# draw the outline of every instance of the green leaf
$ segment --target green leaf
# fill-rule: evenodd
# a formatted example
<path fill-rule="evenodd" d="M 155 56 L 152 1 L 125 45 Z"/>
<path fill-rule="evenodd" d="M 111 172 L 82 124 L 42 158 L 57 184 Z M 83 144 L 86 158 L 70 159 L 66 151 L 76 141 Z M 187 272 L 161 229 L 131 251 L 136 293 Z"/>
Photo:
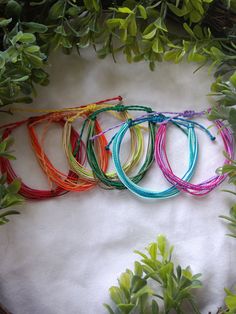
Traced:
<path fill-rule="evenodd" d="M 202 6 L 201 2 L 197 1 L 191 1 L 191 3 L 196 10 L 198 11 L 201 16 L 204 14 L 204 10 Z"/>
<path fill-rule="evenodd" d="M 155 25 L 157 29 L 160 29 L 166 32 L 168 32 L 167 28 L 162 18 L 158 17 L 160 18 L 156 18 L 158 19 L 154 22 L 154 26 Z"/>
<path fill-rule="evenodd" d="M 5 59 L 2 53 L 0 53 L 0 69 L 2 69 L 5 65 Z"/>
<path fill-rule="evenodd" d="M 203 33 L 203 28 L 198 24 L 196 25 L 195 25 L 193 29 L 194 33 L 195 34 L 197 38 L 201 39 L 205 39 L 203 38 L 205 37 Z"/>
<path fill-rule="evenodd" d="M 207 58 L 205 57 L 207 56 L 204 56 L 198 53 L 189 53 L 188 57 L 188 61 L 191 62 L 197 62 L 202 63 L 200 62 L 205 62 Z"/>
<path fill-rule="evenodd" d="M 112 19 L 108 19 L 106 22 L 107 25 L 110 30 L 115 29 L 113 28 L 120 27 L 122 25 L 123 21 L 124 20 L 119 18 L 116 18 Z"/>
<path fill-rule="evenodd" d="M 15 79 L 12 80 L 15 82 L 21 82 L 25 81 L 29 79 L 29 77 L 30 76 L 26 75 Z"/>
<path fill-rule="evenodd" d="M 32 68 L 41 68 L 43 65 L 43 60 L 38 56 L 34 54 L 30 53 L 27 52 L 27 58 L 28 58 Z"/>
<path fill-rule="evenodd" d="M 33 46 L 26 47 L 25 46 L 24 51 L 30 53 L 35 53 L 40 51 L 40 47 L 35 45 L 31 45 Z"/>
<path fill-rule="evenodd" d="M 175 61 L 177 54 L 178 56 L 178 51 L 176 50 L 168 50 L 170 51 L 166 51 L 164 54 L 164 57 L 163 57 L 165 61 Z"/>
<path fill-rule="evenodd" d="M 169 8 L 173 13 L 179 17 L 183 17 L 185 15 L 189 12 L 186 7 L 184 7 L 181 9 L 178 8 L 174 5 L 170 3 L 167 4 Z"/>
<path fill-rule="evenodd" d="M 85 0 L 83 1 L 86 8 L 87 9 L 90 11 L 99 11 L 100 8 L 98 0 Z"/>
<path fill-rule="evenodd" d="M 0 219 L 7 216 L 12 215 L 18 215 L 21 213 L 15 210 L 9 210 L 7 211 L 3 212 L 5 213 L 0 213 Z"/>
<path fill-rule="evenodd" d="M 236 87 L 236 70 L 233 75 L 230 77 L 230 82 L 234 85 L 232 86 Z"/>
<path fill-rule="evenodd" d="M 115 313 L 112 309 L 108 304 L 103 304 L 106 309 L 108 310 L 109 314 L 115 314 Z"/>
<path fill-rule="evenodd" d="M 182 275 L 187 278 L 187 279 L 192 280 L 192 274 L 189 267 L 187 268 L 182 270 Z"/>
<path fill-rule="evenodd" d="M 137 261 L 135 261 L 134 266 L 134 271 L 135 275 L 140 276 L 138 277 L 142 277 L 143 271 L 142 265 Z"/>
<path fill-rule="evenodd" d="M 11 39 L 12 45 L 15 45 L 20 39 L 23 35 L 23 33 L 24 32 L 20 31 Z M 7 51 L 8 51 L 8 54 L 11 54 L 13 50 L 17 52 L 18 51 L 13 48 L 14 47 L 9 47 Z"/>
<path fill-rule="evenodd" d="M 19 204 L 23 202 L 23 198 L 19 195 L 11 194 L 6 194 L 1 200 L 1 206 L 2 208 L 6 208 L 14 205 Z"/>
<path fill-rule="evenodd" d="M 136 36 L 137 32 L 137 27 L 136 20 L 134 15 L 132 15 L 131 18 L 130 22 L 128 27 L 130 35 L 132 36 Z"/>
<path fill-rule="evenodd" d="M 97 10 L 97 13 L 100 9 L 99 1 L 97 0 L 92 0 L 93 6 L 96 12 Z"/>
<path fill-rule="evenodd" d="M 126 42 L 128 36 L 127 31 L 127 29 L 122 29 L 120 33 L 120 37 L 122 42 Z M 127 45 L 124 50 L 124 52 L 126 52 L 126 55 L 131 55 L 127 53 L 127 52 L 131 50 L 129 48 Z"/>
<path fill-rule="evenodd" d="M 190 14 L 190 20 L 195 23 L 199 22 L 200 20 L 201 22 L 202 16 L 199 12 L 194 10 L 195 11 L 191 11 Z"/>
<path fill-rule="evenodd" d="M 140 14 L 143 19 L 147 19 L 147 14 L 146 10 L 143 5 L 139 4 L 141 5 L 138 5 L 138 7 Z"/>
<path fill-rule="evenodd" d="M 2 174 L 4 175 L 0 176 L 0 185 L 2 185 L 6 183 L 7 179 L 7 178 L 6 174 Z"/>
<path fill-rule="evenodd" d="M 9 0 L 7 3 L 5 11 L 7 16 L 14 17 L 12 16 L 16 17 L 19 17 L 22 11 L 22 5 L 17 2 L 18 1 L 13 0 Z"/>
<path fill-rule="evenodd" d="M 231 108 L 228 121 L 229 121 L 229 122 L 233 127 L 236 123 L 236 109 L 235 108 Z"/>
<path fill-rule="evenodd" d="M 18 193 L 18 192 L 20 189 L 21 185 L 21 181 L 17 179 L 16 179 L 7 187 L 7 191 L 10 193 L 14 194 Z"/>
<path fill-rule="evenodd" d="M 80 8 L 76 6 L 77 7 L 71 7 L 67 10 L 67 14 L 73 17 L 77 16 L 80 12 L 82 10 Z"/>
<path fill-rule="evenodd" d="M 34 34 L 30 33 L 23 33 L 18 40 L 19 41 L 23 43 L 34 43 L 36 40 L 36 38 Z"/>
<path fill-rule="evenodd" d="M 131 289 L 132 293 L 135 293 L 145 286 L 147 283 L 148 282 L 144 279 L 143 279 L 136 275 L 134 275 L 131 281 Z"/>
<path fill-rule="evenodd" d="M 165 236 L 161 235 L 159 235 L 157 239 L 157 242 L 159 250 L 162 256 L 165 256 L 167 242 Z"/>
<path fill-rule="evenodd" d="M 186 31 L 191 37 L 195 38 L 195 34 L 194 33 L 187 23 L 184 23 L 183 26 Z"/>
<path fill-rule="evenodd" d="M 149 40 L 147 39 L 151 39 L 156 35 L 157 29 L 156 28 L 154 29 L 150 32 L 142 36 L 143 38 L 144 39 Z"/>
<path fill-rule="evenodd" d="M 155 62 L 151 61 L 150 63 L 149 61 L 149 67 L 151 71 L 154 71 L 155 69 Z"/>
<path fill-rule="evenodd" d="M 216 47 L 211 47 L 211 49 L 210 49 L 213 56 L 217 59 L 219 59 L 223 57 L 224 55 L 224 54 L 221 50 Z"/>
<path fill-rule="evenodd" d="M 152 48 L 152 50 L 156 53 L 163 53 L 164 50 L 162 45 L 159 39 L 160 38 L 156 38 L 153 43 Z"/>
<path fill-rule="evenodd" d="M 157 243 L 151 243 L 147 249 L 152 259 L 155 260 L 157 259 Z"/>
<path fill-rule="evenodd" d="M 126 273 L 122 273 L 119 279 L 119 283 L 121 288 L 124 289 L 129 290 L 131 286 L 131 277 L 129 273 L 125 272 Z"/>
<path fill-rule="evenodd" d="M 226 296 L 225 301 L 226 304 L 229 309 L 229 310 L 233 311 L 231 310 L 236 310 L 236 295 L 228 295 L 230 296 Z"/>
<path fill-rule="evenodd" d="M 132 311 L 135 306 L 134 304 L 118 304 L 118 308 L 122 311 L 122 313 L 128 314 Z"/>
<path fill-rule="evenodd" d="M 135 293 L 133 294 L 132 298 L 137 299 L 146 294 L 152 296 L 150 295 L 154 295 L 154 292 L 149 286 L 145 285 L 144 287 L 139 290 Z"/>
<path fill-rule="evenodd" d="M 134 12 L 127 7 L 119 7 L 117 10 L 118 12 L 126 14 L 134 14 Z"/>
<path fill-rule="evenodd" d="M 112 299 L 114 303 L 119 304 L 125 303 L 124 302 L 125 300 L 124 295 L 122 291 L 119 287 L 113 286 L 109 289 L 111 299 Z"/>
<path fill-rule="evenodd" d="M 152 314 L 159 314 L 159 307 L 156 301 L 154 300 L 152 300 Z"/>
<path fill-rule="evenodd" d="M 55 20 L 60 19 L 63 15 L 63 14 L 65 3 L 63 0 L 60 0 L 53 4 L 53 5 L 50 9 L 49 13 L 49 17 L 53 20 Z"/>
<path fill-rule="evenodd" d="M 12 22 L 12 18 L 7 19 L 3 18 L 0 18 L 0 27 L 6 27 L 8 25 Z"/>
<path fill-rule="evenodd" d="M 164 282 L 165 284 L 167 281 L 168 276 L 170 276 L 173 272 L 173 265 L 174 267 L 173 263 L 169 262 L 171 263 L 167 263 L 167 264 L 162 266 L 159 271 L 159 274 L 161 278 Z"/>
<path fill-rule="evenodd" d="M 48 28 L 46 25 L 34 22 L 22 22 L 21 24 L 26 27 L 27 31 L 33 33 L 43 33 L 47 32 Z"/>
<path fill-rule="evenodd" d="M 145 254 L 137 250 L 134 250 L 134 254 L 135 253 L 139 255 L 145 259 L 148 259 L 148 256 Z"/>
<path fill-rule="evenodd" d="M 65 29 L 63 25 L 59 25 L 55 28 L 54 32 L 63 36 L 67 36 L 67 32 L 66 34 Z"/>

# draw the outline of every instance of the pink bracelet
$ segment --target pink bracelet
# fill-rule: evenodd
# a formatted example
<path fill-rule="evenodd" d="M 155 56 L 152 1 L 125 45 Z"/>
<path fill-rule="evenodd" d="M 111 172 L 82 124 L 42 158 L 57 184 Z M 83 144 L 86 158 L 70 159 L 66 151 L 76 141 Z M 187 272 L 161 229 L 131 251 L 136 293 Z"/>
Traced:
<path fill-rule="evenodd" d="M 155 158 L 157 163 L 168 181 L 179 189 L 191 194 L 199 196 L 208 194 L 212 190 L 218 186 L 219 184 L 223 182 L 227 175 L 226 174 L 220 175 L 216 175 L 198 184 L 193 184 L 185 181 L 180 178 L 174 174 L 171 167 L 167 156 L 166 149 L 166 136 L 167 124 L 163 124 L 158 128 L 155 144 Z M 224 164 L 229 164 L 231 163 L 230 159 L 233 159 L 234 155 L 234 140 L 232 131 L 227 127 L 221 121 L 217 120 L 215 124 L 221 136 L 223 141 L 226 154 L 230 157 L 225 159 Z"/>

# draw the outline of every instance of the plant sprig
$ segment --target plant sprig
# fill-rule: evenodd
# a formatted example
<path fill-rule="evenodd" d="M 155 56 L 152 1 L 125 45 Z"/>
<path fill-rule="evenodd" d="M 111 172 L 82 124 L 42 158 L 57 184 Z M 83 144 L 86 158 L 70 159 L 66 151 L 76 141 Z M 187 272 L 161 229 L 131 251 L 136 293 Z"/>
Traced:
<path fill-rule="evenodd" d="M 12 182 L 13 183 L 7 184 L 6 176 L 2 175 L 0 178 L 0 225 L 4 224 L 8 222 L 9 222 L 8 216 L 13 215 L 19 214 L 19 212 L 15 210 L 8 210 L 4 211 L 4 209 L 17 205 L 21 204 L 24 200 L 23 197 L 18 194 L 19 188 L 20 190 L 21 182 L 17 179 Z M 10 159 L 15 159 L 15 158 L 9 150 L 9 148 L 14 140 L 12 138 L 8 137 L 0 142 L 0 157 Z"/>
<path fill-rule="evenodd" d="M 149 313 L 156 314 L 163 313 L 167 314 L 174 310 L 179 314 L 183 313 L 183 307 L 184 303 L 188 302 L 195 313 L 200 313 L 194 301 L 193 290 L 202 286 L 199 280 L 200 274 L 193 275 L 189 266 L 183 269 L 180 265 L 176 267 L 171 260 L 173 251 L 173 247 L 169 248 L 165 237 L 160 235 L 155 243 L 150 243 L 146 249 L 147 253 L 135 251 L 142 258 L 141 261 L 135 261 L 134 266 L 134 271 L 127 269 L 118 279 L 119 286 L 112 286 L 109 290 L 111 298 L 113 302 L 113 309 L 109 304 L 104 304 L 110 314 L 118 314 L 138 313 L 142 314 Z"/>

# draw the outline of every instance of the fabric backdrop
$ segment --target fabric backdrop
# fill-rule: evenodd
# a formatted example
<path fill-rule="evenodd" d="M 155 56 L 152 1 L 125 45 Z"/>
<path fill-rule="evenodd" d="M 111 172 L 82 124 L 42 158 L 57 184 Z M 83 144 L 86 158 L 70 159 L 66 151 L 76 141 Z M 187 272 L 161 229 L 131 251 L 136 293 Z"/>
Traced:
<path fill-rule="evenodd" d="M 133 252 L 134 248 L 141 250 L 150 242 L 155 241 L 157 234 L 164 234 L 175 247 L 173 257 L 175 262 L 185 267 L 191 265 L 193 273 L 202 273 L 203 288 L 196 292 L 202 313 L 215 312 L 223 303 L 224 287 L 231 288 L 236 281 L 236 241 L 226 236 L 227 230 L 226 223 L 219 219 L 219 214 L 227 214 L 234 198 L 220 190 L 228 187 L 225 182 L 221 187 L 204 197 L 200 198 L 182 194 L 172 199 L 150 201 L 137 198 L 128 191 L 106 190 L 97 188 L 85 193 L 70 193 L 58 198 L 39 202 L 27 201 L 21 207 L 21 216 L 11 217 L 11 222 L 0 228 L 0 301 L 14 314 L 102 314 L 106 312 L 102 304 L 109 302 L 108 288 L 116 283 L 118 277 L 127 267 L 132 268 L 134 260 L 138 258 Z M 211 106 L 207 97 L 212 79 L 205 68 L 193 74 L 198 65 L 184 63 L 177 65 L 164 63 L 158 64 L 155 72 L 151 72 L 146 63 L 128 64 L 122 58 L 115 64 L 112 59 L 98 60 L 92 51 L 88 51 L 80 57 L 76 55 L 69 56 L 55 55 L 50 58 L 48 69 L 51 75 L 50 87 L 40 87 L 34 105 L 38 108 L 56 108 L 79 105 L 109 97 L 120 95 L 124 96 L 124 104 L 138 104 L 150 106 L 158 110 L 171 111 L 191 109 L 202 110 Z M 17 158 L 13 163 L 14 168 L 24 182 L 34 187 L 45 188 L 49 185 L 37 163 L 31 150 L 25 126 L 14 132 L 15 139 L 14 153 Z M 214 174 L 216 168 L 222 164 L 222 143 L 218 137 L 214 145 L 204 133 L 198 132 L 200 144 L 199 164 L 193 182 L 197 182 Z M 179 174 L 183 173 L 186 166 L 188 155 L 186 137 L 171 127 L 168 131 L 168 151 L 175 171 Z M 55 125 L 50 130 L 44 147 L 53 162 L 59 169 L 66 171 L 67 166 L 61 143 L 61 129 Z M 140 185 L 160 190 L 168 186 L 155 165 Z M 117 122 L 104 113 L 100 120 L 104 128 Z M 11 117 L 1 116 L 1 123 L 28 116 L 24 113 L 18 113 Z M 210 122 L 205 119 L 200 121 L 209 126 Z M 129 142 L 127 137 L 125 144 L 127 148 Z M 216 135 L 216 130 L 212 128 L 212 132 Z"/>

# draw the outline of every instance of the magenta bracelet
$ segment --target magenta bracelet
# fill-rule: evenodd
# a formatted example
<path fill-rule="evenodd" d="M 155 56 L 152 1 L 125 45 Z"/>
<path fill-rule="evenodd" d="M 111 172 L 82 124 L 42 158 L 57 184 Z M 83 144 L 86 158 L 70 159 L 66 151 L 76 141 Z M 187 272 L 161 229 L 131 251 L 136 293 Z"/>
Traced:
<path fill-rule="evenodd" d="M 205 195 L 215 188 L 221 183 L 223 182 L 227 175 L 226 174 L 220 175 L 216 175 L 198 184 L 192 184 L 183 180 L 174 174 L 171 167 L 167 156 L 166 149 L 166 134 L 167 124 L 162 124 L 159 128 L 157 132 L 156 140 L 155 145 L 155 158 L 157 163 L 168 181 L 179 189 L 191 194 L 199 196 Z M 229 159 L 225 158 L 224 164 L 229 164 L 231 163 L 230 159 L 233 159 L 234 155 L 234 140 L 232 132 L 229 128 L 224 125 L 222 121 L 216 120 L 215 124 L 222 138 L 224 144 L 224 148 L 227 155 Z"/>

